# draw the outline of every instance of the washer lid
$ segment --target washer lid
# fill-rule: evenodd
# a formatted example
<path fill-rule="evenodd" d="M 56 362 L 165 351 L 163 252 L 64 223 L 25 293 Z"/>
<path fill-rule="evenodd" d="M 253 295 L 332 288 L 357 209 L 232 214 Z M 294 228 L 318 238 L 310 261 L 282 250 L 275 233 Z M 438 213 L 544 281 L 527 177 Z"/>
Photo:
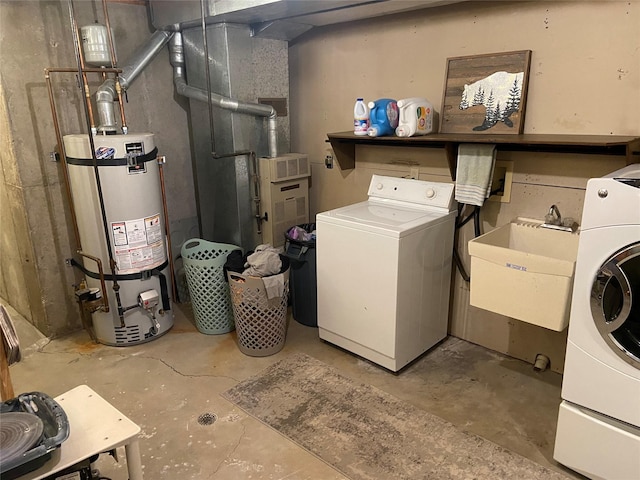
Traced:
<path fill-rule="evenodd" d="M 404 236 L 429 224 L 439 223 L 455 216 L 455 212 L 445 213 L 438 211 L 414 208 L 397 204 L 391 205 L 370 200 L 317 214 L 316 222 L 325 222 L 396 237 Z"/>
<path fill-rule="evenodd" d="M 626 179 L 636 179 L 634 180 L 640 179 L 640 164 L 631 164 L 602 177 L 603 178 Z"/>

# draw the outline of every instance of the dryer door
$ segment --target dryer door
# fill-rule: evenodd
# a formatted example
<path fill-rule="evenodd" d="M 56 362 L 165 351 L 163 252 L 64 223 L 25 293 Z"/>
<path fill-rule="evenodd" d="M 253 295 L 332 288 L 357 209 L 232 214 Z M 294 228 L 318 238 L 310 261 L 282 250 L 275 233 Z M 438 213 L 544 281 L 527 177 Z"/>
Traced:
<path fill-rule="evenodd" d="M 624 248 L 613 255 L 599 268 L 592 287 L 591 296 L 591 310 L 596 327 L 604 339 L 617 355 L 640 370 L 640 241 Z"/>

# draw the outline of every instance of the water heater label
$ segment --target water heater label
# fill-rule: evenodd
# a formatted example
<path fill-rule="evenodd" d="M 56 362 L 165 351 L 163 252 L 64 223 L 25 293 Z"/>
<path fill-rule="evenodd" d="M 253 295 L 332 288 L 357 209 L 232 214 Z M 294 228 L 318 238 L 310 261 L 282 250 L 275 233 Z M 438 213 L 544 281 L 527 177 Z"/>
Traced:
<path fill-rule="evenodd" d="M 154 244 L 158 242 L 162 242 L 162 232 L 160 226 L 160 218 L 159 214 L 153 215 L 155 216 L 145 218 L 145 228 L 147 239 L 148 244 Z"/>
<path fill-rule="evenodd" d="M 166 252 L 160 222 L 160 215 L 156 214 L 143 218 L 132 220 L 112 222 L 111 224 L 117 264 L 119 273 L 124 274 L 133 273 L 154 268 L 162 264 L 166 259 Z"/>

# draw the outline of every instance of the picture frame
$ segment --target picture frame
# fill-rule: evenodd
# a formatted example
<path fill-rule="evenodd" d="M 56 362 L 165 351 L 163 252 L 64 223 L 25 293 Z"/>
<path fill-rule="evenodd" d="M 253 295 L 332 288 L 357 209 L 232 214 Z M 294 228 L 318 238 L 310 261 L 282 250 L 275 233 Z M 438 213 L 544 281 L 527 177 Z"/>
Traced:
<path fill-rule="evenodd" d="M 532 50 L 522 50 L 509 52 L 448 58 L 447 62 L 440 126 L 440 133 L 484 134 L 523 134 Z"/>

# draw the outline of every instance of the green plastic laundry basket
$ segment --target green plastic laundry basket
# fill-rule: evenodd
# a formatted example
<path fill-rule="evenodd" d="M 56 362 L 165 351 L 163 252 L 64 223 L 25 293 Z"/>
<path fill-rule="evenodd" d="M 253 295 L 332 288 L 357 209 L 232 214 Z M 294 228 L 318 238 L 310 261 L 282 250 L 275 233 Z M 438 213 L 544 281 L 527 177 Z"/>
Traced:
<path fill-rule="evenodd" d="M 186 241 L 181 250 L 183 261 L 197 329 L 201 332 L 207 334 L 222 334 L 230 332 L 235 328 L 228 284 L 225 280 L 223 268 L 229 254 L 235 250 L 242 250 L 238 246 L 227 244 L 210 242 L 205 240 L 195 238 Z"/>

